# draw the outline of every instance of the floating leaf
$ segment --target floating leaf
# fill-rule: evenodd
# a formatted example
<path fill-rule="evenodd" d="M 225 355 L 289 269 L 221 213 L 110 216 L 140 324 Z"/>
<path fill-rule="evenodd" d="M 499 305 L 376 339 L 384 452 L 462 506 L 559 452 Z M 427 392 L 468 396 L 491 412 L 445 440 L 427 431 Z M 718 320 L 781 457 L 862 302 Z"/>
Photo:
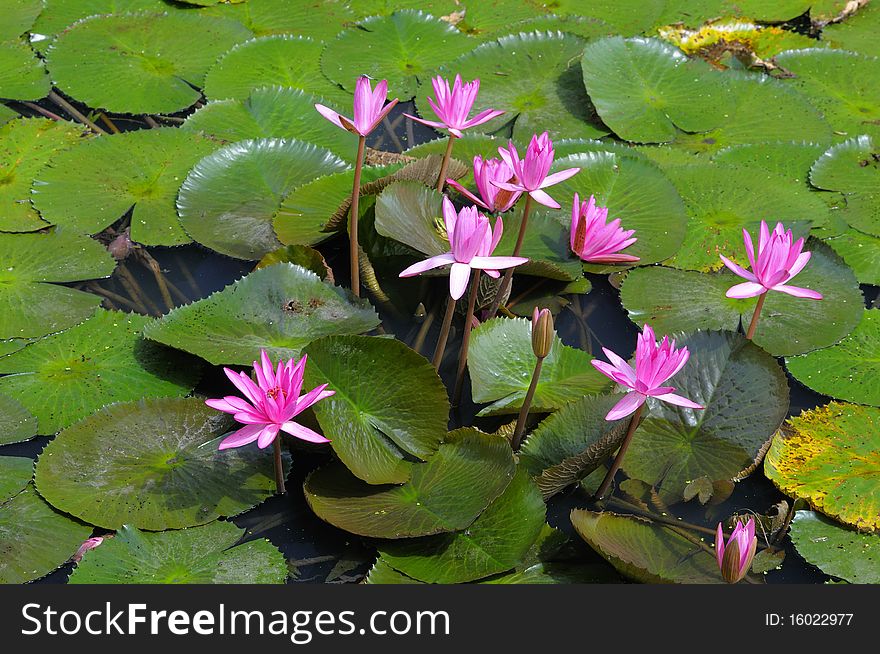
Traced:
<path fill-rule="evenodd" d="M 347 167 L 345 163 L 325 149 L 294 139 L 256 139 L 230 144 L 201 160 L 191 171 L 182 184 L 177 202 L 181 225 L 194 240 L 223 254 L 243 259 L 258 259 L 281 246 L 272 230 L 272 220 L 284 197 L 294 189 L 322 175 L 343 170 Z"/>
<path fill-rule="evenodd" d="M 782 432 L 775 437 L 765 459 L 764 472 L 785 494 L 807 500 L 813 508 L 862 531 L 880 531 L 880 483 L 876 474 L 880 464 L 880 409 L 836 402 L 805 412 L 790 420 L 790 430 Z"/>
<path fill-rule="evenodd" d="M 208 523 L 220 516 L 234 516 L 254 506 L 273 494 L 275 486 L 271 453 L 253 446 L 218 451 L 219 440 L 235 425 L 230 417 L 206 406 L 201 398 L 161 398 L 113 404 L 66 429 L 44 449 L 37 463 L 36 484 L 42 496 L 55 507 L 91 523 L 109 529 L 117 529 L 126 524 L 149 530 L 176 529 Z"/>
<path fill-rule="evenodd" d="M 876 37 L 880 28 L 880 5 L 868 3 L 860 7 L 857 12 L 841 22 L 829 25 L 822 29 L 821 40 L 827 41 L 834 47 L 857 52 L 866 55 L 876 56 L 880 55 L 880 48 Z"/>
<path fill-rule="evenodd" d="M 320 336 L 366 332 L 379 324 L 379 319 L 366 300 L 355 300 L 341 288 L 325 283 L 314 273 L 294 264 L 281 263 L 259 269 L 209 297 L 175 309 L 146 327 L 145 337 L 195 354 L 214 364 L 234 364 L 249 365 L 264 348 L 273 360 L 299 357 L 300 349 Z"/>
<path fill-rule="evenodd" d="M 810 170 L 810 182 L 818 188 L 845 193 L 847 208 L 842 217 L 855 229 L 876 236 L 880 236 L 880 148 L 870 136 L 861 136 L 833 146 L 818 158 Z"/>
<path fill-rule="evenodd" d="M 28 440 L 37 434 L 38 426 L 36 418 L 15 399 L 4 395 L 0 395 L 0 445 L 22 442 Z"/>
<path fill-rule="evenodd" d="M 383 190 L 376 200 L 375 209 L 375 227 L 379 234 L 405 244 L 417 251 L 430 256 L 435 256 L 449 251 L 450 247 L 443 226 L 442 211 L 441 207 L 443 195 L 434 189 L 414 181 L 401 181 L 392 184 Z"/>
<path fill-rule="evenodd" d="M 316 0 L 309 2 L 296 2 L 292 3 L 288 0 L 247 0 L 247 2 L 220 4 L 213 13 L 239 20 L 258 36 L 281 33 L 293 33 L 312 37 L 318 40 L 330 40 L 348 23 L 353 21 L 356 16 L 345 0 Z"/>
<path fill-rule="evenodd" d="M 0 359 L 0 381 L 0 393 L 14 397 L 37 418 L 41 433 L 51 434 L 89 415 L 107 404 L 147 397 L 163 397 L 184 395 L 191 391 L 201 371 L 190 361 L 173 360 L 156 346 L 144 342 L 139 333 L 149 319 L 143 316 L 99 309 L 92 318 L 59 334 L 46 337 L 14 353 Z"/>
<path fill-rule="evenodd" d="M 28 486 L 33 476 L 34 462 L 32 458 L 13 456 L 0 456 L 0 505 L 16 495 Z"/>
<path fill-rule="evenodd" d="M 0 41 L 15 39 L 21 36 L 31 28 L 38 15 L 44 10 L 46 0 L 9 0 L 8 6 L 4 7 L 4 12 L 0 19 Z"/>
<path fill-rule="evenodd" d="M 515 474 L 515 464 L 509 444 L 504 438 L 484 434 L 470 427 L 450 433 L 446 441 L 426 463 L 413 466 L 411 480 L 402 486 L 371 486 L 357 478 L 341 465 L 329 465 L 314 472 L 306 479 L 304 490 L 309 505 L 321 519 L 352 533 L 377 538 L 402 538 L 429 535 L 466 529 L 482 511 L 505 490 Z"/>
<path fill-rule="evenodd" d="M 800 555 L 827 574 L 857 584 L 880 584 L 880 535 L 860 533 L 846 528 L 817 513 L 810 511 L 797 511 L 791 525 L 791 539 Z"/>
<path fill-rule="evenodd" d="M 218 521 L 201 527 L 155 533 L 141 531 L 125 524 L 113 538 L 107 539 L 100 546 L 86 555 L 70 576 L 71 584 L 283 584 L 288 576 L 287 565 L 283 555 L 266 539 L 253 540 L 237 545 L 246 532 L 230 523 Z"/>
<path fill-rule="evenodd" d="M 856 230 L 850 229 L 841 234 L 825 240 L 853 271 L 860 283 L 876 285 L 880 285 L 880 238 L 862 233 Z"/>
<path fill-rule="evenodd" d="M 479 415 L 516 413 L 520 407 L 530 384 L 535 361 L 531 345 L 531 321 L 524 319 L 495 319 L 485 322 L 474 330 L 468 357 L 474 403 L 493 402 L 482 410 Z M 600 393 L 610 384 L 590 363 L 591 357 L 586 352 L 567 346 L 556 336 L 549 355 L 544 359 L 540 378 L 531 406 L 533 413 L 552 411 L 585 395 Z"/>
<path fill-rule="evenodd" d="M 753 169 L 762 173 L 772 173 L 786 178 L 791 182 L 802 184 L 808 183 L 809 170 L 813 163 L 825 150 L 825 146 L 815 143 L 792 141 L 788 142 L 771 142 L 728 146 L 713 155 L 712 160 L 720 165 Z"/>
<path fill-rule="evenodd" d="M 34 204 L 45 220 L 79 233 L 94 234 L 103 230 L 131 210 L 131 240 L 149 245 L 181 245 L 190 240 L 179 224 L 175 203 L 180 184 L 192 167 L 203 157 L 217 149 L 217 144 L 209 139 L 174 128 L 132 131 L 96 138 L 55 155 L 47 166 L 37 174 L 33 192 Z"/>
<path fill-rule="evenodd" d="M 0 97 L 23 101 L 38 100 L 46 96 L 51 89 L 51 82 L 44 65 L 28 44 L 18 41 L 0 42 Z"/>
<path fill-rule="evenodd" d="M 326 261 L 319 251 L 311 247 L 299 245 L 289 245 L 269 253 L 258 262 L 255 269 L 263 268 L 280 263 L 291 263 L 302 267 L 316 274 L 323 280 L 333 284 L 333 274 Z"/>
<path fill-rule="evenodd" d="M 55 36 L 82 18 L 100 14 L 117 14 L 144 11 L 148 11 L 158 13 L 167 11 L 170 7 L 162 0 L 47 0 L 47 5 L 39 15 L 33 25 L 31 32 L 47 38 L 33 43 L 40 52 L 44 52 L 51 44 Z"/>

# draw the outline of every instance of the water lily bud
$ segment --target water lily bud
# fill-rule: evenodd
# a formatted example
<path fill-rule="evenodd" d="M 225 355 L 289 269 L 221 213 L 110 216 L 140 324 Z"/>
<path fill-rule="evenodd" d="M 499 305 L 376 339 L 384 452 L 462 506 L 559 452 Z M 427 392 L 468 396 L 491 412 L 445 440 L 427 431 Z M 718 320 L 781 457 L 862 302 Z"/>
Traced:
<path fill-rule="evenodd" d="M 537 358 L 542 359 L 549 355 L 552 346 L 555 333 L 552 313 L 546 308 L 540 310 L 536 307 L 533 312 L 531 336 L 533 352 Z"/>
<path fill-rule="evenodd" d="M 729 583 L 736 583 L 745 577 L 750 568 L 756 552 L 757 543 L 754 520 L 750 518 L 747 524 L 738 523 L 725 545 L 722 526 L 719 522 L 716 537 L 716 555 L 722 578 Z"/>

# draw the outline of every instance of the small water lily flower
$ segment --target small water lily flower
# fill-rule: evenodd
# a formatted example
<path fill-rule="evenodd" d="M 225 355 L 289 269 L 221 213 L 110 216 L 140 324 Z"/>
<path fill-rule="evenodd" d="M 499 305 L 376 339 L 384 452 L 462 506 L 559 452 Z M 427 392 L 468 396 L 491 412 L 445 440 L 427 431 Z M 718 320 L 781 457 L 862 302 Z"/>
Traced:
<path fill-rule="evenodd" d="M 72 557 L 72 561 L 79 563 L 82 559 L 86 552 L 96 548 L 102 544 L 105 539 L 102 537 L 92 537 L 83 542 Z"/>
<path fill-rule="evenodd" d="M 463 83 L 460 75 L 456 75 L 452 88 L 447 80 L 439 76 L 432 79 L 435 98 L 428 97 L 428 103 L 440 121 L 431 121 L 407 114 L 403 114 L 418 122 L 437 129 L 446 129 L 450 135 L 456 138 L 461 138 L 463 130 L 482 124 L 505 113 L 499 110 L 487 109 L 468 120 L 468 116 L 478 94 L 480 86 L 480 80 L 476 78 L 473 82 Z"/>
<path fill-rule="evenodd" d="M 387 93 L 387 80 L 381 80 L 376 85 L 375 90 L 371 89 L 370 79 L 366 76 L 360 76 L 357 81 L 354 93 L 352 120 L 321 104 L 314 104 L 317 111 L 328 120 L 340 127 L 360 136 L 368 136 L 398 102 L 396 98 L 385 104 Z"/>
<path fill-rule="evenodd" d="M 400 273 L 399 277 L 408 277 L 417 275 L 428 270 L 451 264 L 450 277 L 450 295 L 455 300 L 460 299 L 466 291 L 472 270 L 482 270 L 495 279 L 500 276 L 499 270 L 514 267 L 527 262 L 528 258 L 508 256 L 491 256 L 501 238 L 503 231 L 503 223 L 501 218 L 497 219 L 494 229 L 490 227 L 488 218 L 480 213 L 476 206 L 466 207 L 457 213 L 451 201 L 445 197 L 442 204 L 444 221 L 451 248 L 450 252 L 428 258 L 409 267 Z"/>
<path fill-rule="evenodd" d="M 608 211 L 607 207 L 597 206 L 593 194 L 588 201 L 580 202 L 579 196 L 575 192 L 573 203 L 571 219 L 570 246 L 573 251 L 582 261 L 601 264 L 613 264 L 639 262 L 639 257 L 620 253 L 638 240 L 632 237 L 636 230 L 623 230 L 620 226 L 620 218 L 607 223 Z"/>
<path fill-rule="evenodd" d="M 552 174 L 548 174 L 554 159 L 554 151 L 552 142 L 546 131 L 539 136 L 533 134 L 524 158 L 520 159 L 517 150 L 511 140 L 507 148 L 499 147 L 499 154 L 513 171 L 516 179 L 511 182 L 492 181 L 494 185 L 504 190 L 527 193 L 536 201 L 551 208 L 557 209 L 561 206 L 550 196 L 543 189 L 568 179 L 579 172 L 581 168 L 571 168 Z"/>
<path fill-rule="evenodd" d="M 325 443 L 330 441 L 312 430 L 293 421 L 294 417 L 319 401 L 333 395 L 336 391 L 326 390 L 327 384 L 323 384 L 300 396 L 307 359 L 305 355 L 295 365 L 293 359 L 279 362 L 275 371 L 266 351 L 261 350 L 261 362 L 253 361 L 256 383 L 245 373 L 224 368 L 224 372 L 244 397 L 228 396 L 221 399 L 209 399 L 205 401 L 208 406 L 234 416 L 235 420 L 245 426 L 226 437 L 219 445 L 220 450 L 244 446 L 256 441 L 259 448 L 263 449 L 273 444 L 281 431 L 308 442 Z"/>
<path fill-rule="evenodd" d="M 446 183 L 453 187 L 478 206 L 492 213 L 499 213 L 507 211 L 517 202 L 521 195 L 521 191 L 510 191 L 499 188 L 492 182 L 511 182 L 514 178 L 513 169 L 505 162 L 495 158 L 485 160 L 477 154 L 473 160 L 473 175 L 480 196 L 479 198 L 453 179 L 447 179 Z"/>
<path fill-rule="evenodd" d="M 749 518 L 748 522 L 744 525 L 739 521 L 725 545 L 722 523 L 718 524 L 715 544 L 717 561 L 723 579 L 729 583 L 736 583 L 745 577 L 750 568 L 756 552 L 757 540 L 755 533 L 755 523 L 753 518 Z"/>
<path fill-rule="evenodd" d="M 747 298 L 762 295 L 769 291 L 779 291 L 796 297 L 819 300 L 823 299 L 822 294 L 812 290 L 786 284 L 803 269 L 811 257 L 811 252 L 803 252 L 804 238 L 794 241 L 791 230 L 785 230 L 782 223 L 778 222 L 771 234 L 766 222 L 761 220 L 759 244 L 756 253 L 749 232 L 743 228 L 743 238 L 747 256 L 751 266 L 751 271 L 745 269 L 721 255 L 724 265 L 737 275 L 747 280 L 728 289 L 726 296 L 732 298 Z"/>
<path fill-rule="evenodd" d="M 704 409 L 704 407 L 682 396 L 674 394 L 675 387 L 662 385 L 683 368 L 689 358 L 689 352 L 686 346 L 676 350 L 675 341 L 665 335 L 661 343 L 657 343 L 652 328 L 645 324 L 637 342 L 635 362 L 635 370 L 619 356 L 607 348 L 602 348 L 611 364 L 594 359 L 591 364 L 603 374 L 627 389 L 626 394 L 608 413 L 604 419 L 611 421 L 623 418 L 639 410 L 648 397 L 679 406 L 695 409 Z"/>

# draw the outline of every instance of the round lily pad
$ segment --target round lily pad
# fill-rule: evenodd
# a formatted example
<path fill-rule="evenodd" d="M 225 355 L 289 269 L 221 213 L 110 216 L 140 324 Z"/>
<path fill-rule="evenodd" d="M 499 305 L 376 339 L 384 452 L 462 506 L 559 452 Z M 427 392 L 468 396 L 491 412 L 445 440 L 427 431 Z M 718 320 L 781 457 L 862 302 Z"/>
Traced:
<path fill-rule="evenodd" d="M 247 0 L 247 2 L 223 3 L 208 11 L 212 14 L 236 19 L 246 26 L 258 36 L 282 33 L 290 33 L 308 36 L 318 40 L 329 40 L 336 36 L 347 24 L 355 20 L 356 15 L 346 0 L 320 0 L 309 2 L 290 2 L 290 0 Z"/>
<path fill-rule="evenodd" d="M 810 182 L 818 188 L 845 193 L 847 209 L 843 213 L 844 219 L 855 229 L 876 236 L 880 236 L 880 145 L 880 137 L 861 136 L 833 146 L 818 158 L 810 170 Z"/>
<path fill-rule="evenodd" d="M 446 435 L 449 407 L 446 390 L 433 368 L 425 359 L 399 341 L 361 336 L 330 336 L 311 343 L 304 351 L 309 356 L 306 371 L 307 387 L 326 384 L 337 393 L 314 406 L 314 410 L 323 434 L 330 439 L 333 450 L 354 475 L 371 484 L 401 483 L 410 478 L 411 460 L 425 460 L 435 452 Z M 394 361 L 394 367 L 385 364 Z"/>
<path fill-rule="evenodd" d="M 177 396 L 190 393 L 200 374 L 200 368 L 191 361 L 174 360 L 158 346 L 143 342 L 140 332 L 149 319 L 143 316 L 99 309 L 92 318 L 64 332 L 46 337 L 0 360 L 0 392 L 16 399 L 38 419 L 40 433 L 51 434 L 89 415 L 107 404 L 147 397 Z"/>
<path fill-rule="evenodd" d="M 20 37 L 32 27 L 38 15 L 44 10 L 46 0 L 9 0 L 0 19 L 0 42 Z"/>
<path fill-rule="evenodd" d="M 203 157 L 217 149 L 218 143 L 175 127 L 127 132 L 95 138 L 55 155 L 36 176 L 33 191 L 34 204 L 45 220 L 79 233 L 94 234 L 100 232 L 131 210 L 131 239 L 149 245 L 180 245 L 191 241 L 178 223 L 175 202 L 180 185 L 191 168 Z"/>
<path fill-rule="evenodd" d="M 859 282 L 865 284 L 880 285 L 880 237 L 871 236 L 850 228 L 843 233 L 824 240 L 852 269 Z"/>
<path fill-rule="evenodd" d="M 16 495 L 27 487 L 33 476 L 34 461 L 30 458 L 13 456 L 0 456 L 0 504 L 4 503 Z"/>
<path fill-rule="evenodd" d="M 143 11 L 158 13 L 168 11 L 169 5 L 163 0 L 47 0 L 45 8 L 39 14 L 30 31 L 45 38 L 34 42 L 37 49 L 43 54 L 52 43 L 55 36 L 79 20 L 93 15 L 130 13 Z"/>
<path fill-rule="evenodd" d="M 0 445 L 22 442 L 28 440 L 37 434 L 38 427 L 36 418 L 15 399 L 5 395 L 0 395 Z"/>
<path fill-rule="evenodd" d="M 515 465 L 512 452 L 506 439 L 467 428 L 450 433 L 438 450 L 426 463 L 413 465 L 411 480 L 400 486 L 387 485 L 372 486 L 357 478 L 342 465 L 329 465 L 315 471 L 305 480 L 304 491 L 309 505 L 320 518 L 351 533 L 378 538 L 406 538 L 461 530 L 467 528 L 484 509 L 504 491 L 514 477 Z"/>
<path fill-rule="evenodd" d="M 92 527 L 70 518 L 54 509 L 38 495 L 33 486 L 28 485 L 27 489 L 0 505 L 0 551 L 4 552 L 0 560 L 0 584 L 21 584 L 42 577 L 62 565 L 74 554 L 81 543 L 91 535 Z"/>
<path fill-rule="evenodd" d="M 785 494 L 807 500 L 812 507 L 844 523 L 866 532 L 880 532 L 880 482 L 877 475 L 880 461 L 880 409 L 844 403 L 833 402 L 827 405 L 802 413 L 798 417 L 790 419 L 790 428 L 775 436 L 765 459 L 764 472 Z"/>
<path fill-rule="evenodd" d="M 450 251 L 449 243 L 443 227 L 441 206 L 443 196 L 434 189 L 417 182 L 404 181 L 391 184 L 376 198 L 375 213 L 375 224 L 377 232 L 383 236 L 399 241 L 424 254 L 434 256 Z"/>
<path fill-rule="evenodd" d="M 856 13 L 840 23 L 828 25 L 822 30 L 821 39 L 828 42 L 834 47 L 856 52 L 865 55 L 880 56 L 880 43 L 876 38 L 880 25 L 880 5 L 868 3 L 860 7 Z"/>
<path fill-rule="evenodd" d="M 809 170 L 813 163 L 826 149 L 824 145 L 802 141 L 781 141 L 727 146 L 713 155 L 712 160 L 719 164 L 753 169 L 757 171 L 774 173 L 799 184 L 807 184 L 809 179 Z"/>
<path fill-rule="evenodd" d="M 479 415 L 518 413 L 529 386 L 536 360 L 531 345 L 531 321 L 523 318 L 509 319 L 498 318 L 484 322 L 474 330 L 468 356 L 468 362 L 474 403 L 492 403 L 480 411 Z M 550 353 L 544 360 L 540 377 L 531 406 L 531 411 L 538 413 L 552 411 L 582 396 L 598 393 L 609 387 L 609 381 L 590 364 L 591 356 L 584 351 L 564 345 L 556 335 Z"/>
<path fill-rule="evenodd" d="M 40 119 L 17 119 L 9 122 L 0 128 L 0 198 L 4 209 L 0 217 L 0 232 L 23 232 L 39 230 L 47 226 L 31 204 L 31 184 L 37 173 L 53 155 L 77 143 L 83 136 L 83 129 L 68 122 Z"/>
<path fill-rule="evenodd" d="M 880 534 L 864 534 L 844 527 L 813 511 L 797 511 L 791 525 L 791 539 L 800 555 L 829 575 L 857 584 L 880 584 Z"/>
<path fill-rule="evenodd" d="M 48 282 L 64 283 L 110 276 L 116 263 L 100 244 L 86 237 L 59 231 L 44 233 L 20 234 L 0 234 L 0 306 L 7 308 L 0 316 L 0 339 L 38 337 L 61 330 L 86 320 L 102 302 L 98 296 Z"/>
<path fill-rule="evenodd" d="M 252 446 L 218 451 L 219 440 L 235 425 L 230 417 L 206 406 L 201 398 L 160 398 L 111 405 L 64 430 L 41 454 L 36 467 L 36 484 L 42 496 L 55 507 L 91 523 L 109 529 L 117 529 L 126 524 L 149 530 L 177 529 L 208 523 L 220 516 L 234 516 L 254 506 L 273 494 L 275 489 L 272 457 L 270 452 Z"/>
<path fill-rule="evenodd" d="M 281 246 L 272 230 L 272 220 L 284 197 L 295 188 L 320 176 L 347 169 L 345 162 L 323 148 L 293 139 L 256 139 L 230 144 L 201 160 L 191 171 L 181 185 L 177 203 L 181 225 L 194 240 L 223 254 L 243 259 L 258 259 Z"/>
<path fill-rule="evenodd" d="M 125 524 L 113 538 L 106 539 L 99 547 L 87 553 L 70 576 L 70 584 L 283 584 L 288 576 L 287 565 L 283 555 L 268 540 L 260 539 L 237 544 L 246 533 L 229 522 L 217 521 L 204 526 L 154 533 L 139 530 Z"/>
<path fill-rule="evenodd" d="M 0 98 L 24 101 L 41 99 L 46 96 L 51 89 L 51 82 L 44 65 L 28 44 L 18 41 L 0 42 Z"/>
<path fill-rule="evenodd" d="M 321 56 L 321 69 L 328 78 L 352 93 L 358 76 L 365 75 L 377 80 L 384 79 L 388 81 L 390 98 L 398 97 L 402 102 L 415 96 L 417 82 L 440 65 L 473 48 L 477 43 L 446 22 L 421 11 L 400 9 L 389 16 L 372 16 L 343 31 L 332 41 L 328 43 Z"/>

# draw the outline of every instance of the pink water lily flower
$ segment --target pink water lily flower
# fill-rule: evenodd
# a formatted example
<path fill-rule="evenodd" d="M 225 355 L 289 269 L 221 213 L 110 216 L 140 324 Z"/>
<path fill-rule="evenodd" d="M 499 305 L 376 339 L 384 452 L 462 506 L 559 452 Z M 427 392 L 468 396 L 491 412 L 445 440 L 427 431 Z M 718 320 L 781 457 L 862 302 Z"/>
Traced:
<path fill-rule="evenodd" d="M 451 264 L 450 277 L 450 295 L 456 301 L 465 294 L 472 269 L 482 270 L 494 278 L 498 278 L 500 269 L 511 268 L 527 262 L 528 258 L 507 256 L 491 256 L 500 241 L 503 231 L 503 223 L 500 216 L 492 229 L 488 219 L 473 206 L 464 208 L 458 213 L 450 200 L 444 196 L 442 208 L 444 221 L 451 248 L 450 252 L 428 258 L 409 267 L 400 273 L 399 277 L 408 277 L 417 275 L 428 270 Z"/>
<path fill-rule="evenodd" d="M 79 563 L 87 552 L 98 547 L 103 543 L 104 539 L 103 537 L 92 537 L 83 542 L 71 558 L 73 562 Z"/>
<path fill-rule="evenodd" d="M 689 358 L 689 352 L 686 346 L 676 350 L 674 341 L 665 336 L 660 344 L 657 343 L 652 328 L 645 324 L 636 344 L 635 370 L 623 359 L 611 350 L 602 348 L 611 364 L 594 359 L 591 364 L 603 374 L 627 389 L 626 394 L 609 412 L 604 419 L 610 421 L 617 420 L 632 414 L 645 403 L 648 396 L 664 402 L 693 409 L 703 409 L 704 407 L 684 397 L 674 394 L 675 387 L 662 385 L 683 368 Z"/>
<path fill-rule="evenodd" d="M 261 350 L 261 362 L 254 361 L 253 366 L 257 382 L 253 381 L 246 373 L 224 368 L 226 375 L 246 399 L 235 396 L 227 396 L 221 399 L 209 399 L 205 401 L 208 406 L 234 416 L 235 420 L 246 425 L 225 438 L 219 445 L 220 450 L 243 446 L 256 441 L 259 448 L 266 448 L 274 442 L 281 430 L 297 438 L 314 443 L 325 443 L 330 441 L 312 430 L 293 421 L 294 417 L 319 401 L 333 395 L 336 391 L 326 390 L 327 384 L 323 384 L 300 396 L 307 359 L 305 355 L 295 365 L 293 359 L 279 362 L 275 371 L 266 351 Z"/>
<path fill-rule="evenodd" d="M 579 172 L 581 168 L 571 168 L 552 174 L 548 174 L 554 159 L 554 151 L 552 142 L 546 131 L 539 136 L 533 135 L 524 158 L 520 159 L 516 147 L 510 141 L 507 149 L 499 147 L 499 154 L 513 171 L 516 179 L 511 182 L 491 182 L 496 186 L 504 190 L 528 193 L 533 199 L 543 205 L 556 209 L 560 208 L 559 204 L 550 196 L 543 189 L 568 179 Z"/>
<path fill-rule="evenodd" d="M 726 267 L 748 281 L 733 286 L 726 292 L 726 296 L 732 298 L 747 298 L 761 295 L 769 291 L 779 291 L 796 297 L 820 300 L 824 297 L 819 293 L 810 289 L 787 285 L 787 283 L 805 267 L 811 256 L 811 252 L 802 252 L 804 241 L 803 237 L 794 242 L 792 230 L 785 230 L 782 223 L 778 222 L 771 234 L 766 222 L 761 220 L 759 244 L 756 253 L 749 232 L 743 228 L 743 237 L 747 256 L 751 266 L 751 271 L 745 269 L 722 255 L 720 257 Z"/>
<path fill-rule="evenodd" d="M 375 90 L 371 90 L 370 78 L 362 76 L 357 79 L 354 95 L 353 106 L 353 120 L 348 118 L 321 104 L 314 104 L 317 111 L 327 119 L 343 129 L 361 136 L 368 136 L 398 102 L 396 98 L 385 104 L 387 93 L 387 80 L 382 80 L 376 84 Z"/>
<path fill-rule="evenodd" d="M 717 562 L 723 578 L 729 583 L 736 583 L 745 577 L 750 568 L 756 552 L 757 540 L 755 533 L 755 521 L 750 517 L 746 525 L 738 522 L 726 544 L 721 523 L 718 524 L 715 543 Z"/>
<path fill-rule="evenodd" d="M 481 197 L 479 198 L 453 179 L 447 179 L 446 183 L 456 189 L 476 205 L 493 213 L 498 213 L 507 211 L 515 204 L 521 195 L 521 191 L 510 191 L 499 188 L 492 182 L 511 182 L 514 178 L 514 173 L 510 166 L 502 160 L 496 159 L 484 159 L 477 154 L 473 160 L 473 173 L 476 185 Z"/>
<path fill-rule="evenodd" d="M 580 203 L 578 194 L 574 193 L 571 221 L 570 246 L 574 253 L 585 262 L 607 264 L 631 263 L 638 261 L 640 257 L 619 253 L 638 240 L 632 237 L 636 230 L 623 230 L 620 226 L 620 218 L 607 223 L 608 211 L 607 207 L 596 206 L 595 199 L 592 194 L 587 202 Z"/>
<path fill-rule="evenodd" d="M 439 122 L 427 120 L 407 114 L 406 116 L 420 123 L 439 129 L 446 129 L 454 138 L 462 138 L 462 130 L 482 124 L 505 113 L 499 110 L 487 109 L 468 120 L 468 116 L 479 92 L 480 82 L 479 78 L 467 83 L 463 83 L 460 75 L 456 75 L 453 85 L 451 89 L 448 81 L 440 76 L 431 79 L 435 94 L 435 98 L 428 97 L 429 104 L 439 119 Z"/>

